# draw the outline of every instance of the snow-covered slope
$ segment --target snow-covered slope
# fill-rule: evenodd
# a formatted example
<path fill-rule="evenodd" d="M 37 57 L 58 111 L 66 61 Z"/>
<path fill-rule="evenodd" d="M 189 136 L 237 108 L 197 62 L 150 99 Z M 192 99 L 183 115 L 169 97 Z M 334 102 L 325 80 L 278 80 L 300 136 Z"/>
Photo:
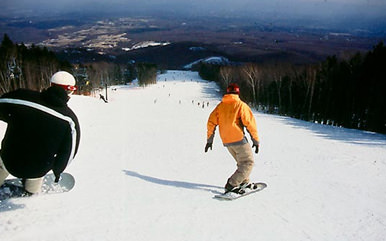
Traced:
<path fill-rule="evenodd" d="M 77 182 L 75 188 L 68 193 L 9 200 L 0 204 L 0 240 L 12 241 L 133 240 L 137 241 L 164 240 L 170 241 L 193 240 L 233 240 L 301 241 L 305 240 L 370 241 L 386 240 L 386 136 L 378 134 L 319 125 L 284 117 L 255 113 L 261 140 L 261 146 L 252 175 L 252 180 L 266 182 L 269 186 L 263 191 L 232 202 L 211 199 L 213 195 L 220 192 L 228 177 L 235 169 L 235 163 L 222 145 L 217 132 L 212 152 L 204 153 L 206 138 L 206 123 L 209 113 L 221 99 L 216 84 L 201 80 L 195 72 L 170 71 L 159 77 L 158 84 L 143 88 L 132 86 L 118 86 L 109 92 L 109 103 L 88 97 L 74 96 L 69 103 L 78 116 L 82 129 L 82 138 L 79 153 L 67 170 L 75 176 Z M 6 130 L 2 123 L 0 131 Z"/>
<path fill-rule="evenodd" d="M 222 56 L 212 56 L 214 57 L 209 57 L 204 59 L 200 59 L 193 62 L 184 66 L 184 69 L 190 69 L 195 65 L 199 63 L 203 63 L 218 64 L 218 65 L 223 64 L 228 64 L 230 63 L 229 59 L 226 58 Z"/>

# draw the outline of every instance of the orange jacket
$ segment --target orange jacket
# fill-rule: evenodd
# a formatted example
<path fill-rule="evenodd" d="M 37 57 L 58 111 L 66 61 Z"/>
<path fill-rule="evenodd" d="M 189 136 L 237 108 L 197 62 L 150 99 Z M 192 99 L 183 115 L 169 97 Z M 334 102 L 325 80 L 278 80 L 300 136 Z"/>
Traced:
<path fill-rule="evenodd" d="M 254 144 L 257 145 L 259 144 L 259 140 L 258 135 L 255 119 L 251 110 L 247 104 L 240 100 L 239 96 L 236 94 L 226 94 L 223 98 L 221 103 L 219 103 L 210 115 L 207 124 L 207 139 L 208 143 L 212 143 L 214 136 L 216 127 L 218 124 L 219 128 L 220 136 L 224 145 L 241 144 L 247 142 L 244 132 L 244 126 L 249 133 Z"/>

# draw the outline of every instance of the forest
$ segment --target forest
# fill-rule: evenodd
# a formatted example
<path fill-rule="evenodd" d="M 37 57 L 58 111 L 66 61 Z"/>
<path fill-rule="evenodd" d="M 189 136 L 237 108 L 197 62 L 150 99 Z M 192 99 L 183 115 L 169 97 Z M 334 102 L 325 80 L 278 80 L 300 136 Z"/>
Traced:
<path fill-rule="evenodd" d="M 238 83 L 242 89 L 241 98 L 261 111 L 288 116 L 308 121 L 342 127 L 366 130 L 382 133 L 386 133 L 386 48 L 381 41 L 370 51 L 366 53 L 357 53 L 347 59 L 339 59 L 335 56 L 328 57 L 322 62 L 318 64 L 300 66 L 287 63 L 268 63 L 264 64 L 248 63 L 224 66 L 201 63 L 195 67 L 199 72 L 202 78 L 218 82 L 224 88 L 231 82 Z"/>
<path fill-rule="evenodd" d="M 155 83 L 157 75 L 157 65 L 149 63 L 138 63 L 130 62 L 124 65 L 111 62 L 104 61 L 80 64 L 71 64 L 70 62 L 59 59 L 57 55 L 53 52 L 44 47 L 40 47 L 33 45 L 28 47 L 23 44 L 16 44 L 5 34 L 0 46 L 0 95 L 19 88 L 26 88 L 39 91 L 48 87 L 50 78 L 56 71 L 63 70 L 73 74 L 77 81 L 77 85 L 78 89 L 76 94 L 89 95 L 95 90 L 111 85 L 122 84 L 126 84 L 138 78 L 140 86 L 145 86 L 149 84 Z"/>
<path fill-rule="evenodd" d="M 288 116 L 312 122 L 350 128 L 372 131 L 386 134 L 386 48 L 381 41 L 370 51 L 366 53 L 358 53 L 346 59 L 340 59 L 335 56 L 327 57 L 322 63 L 306 65 L 296 65 L 289 63 L 233 63 L 225 65 L 211 64 L 202 62 L 193 67 L 203 79 L 217 82 L 224 90 L 229 83 L 238 83 L 241 88 L 241 99 L 263 112 Z M 49 86 L 49 80 L 53 73 L 59 70 L 65 70 L 73 74 L 77 80 L 78 89 L 77 94 L 91 95 L 94 90 L 117 84 L 126 84 L 137 78 L 139 85 L 144 86 L 155 83 L 159 72 L 157 65 L 150 63 L 139 63 L 131 62 L 124 64 L 119 64 L 112 62 L 98 62 L 79 64 L 75 65 L 59 59 L 55 53 L 45 48 L 13 43 L 8 36 L 4 35 L 0 48 L 0 94 L 19 88 L 27 88 L 41 91 Z"/>
<path fill-rule="evenodd" d="M 13 43 L 7 35 L 4 36 L 0 46 L 0 94 L 2 94 L 18 88 L 25 88 L 37 90 L 41 90 L 49 85 L 49 80 L 53 73 L 60 69 L 71 72 L 72 67 L 70 63 L 64 61 L 60 61 L 53 52 L 50 51 L 46 48 L 41 48 L 33 45 L 29 47 L 27 47 L 23 44 L 18 45 Z"/>

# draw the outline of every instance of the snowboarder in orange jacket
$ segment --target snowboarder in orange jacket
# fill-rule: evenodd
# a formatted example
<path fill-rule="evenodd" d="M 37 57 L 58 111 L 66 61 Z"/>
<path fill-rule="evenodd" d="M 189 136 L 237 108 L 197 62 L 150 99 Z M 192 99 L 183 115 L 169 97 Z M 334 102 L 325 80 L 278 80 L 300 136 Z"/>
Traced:
<path fill-rule="evenodd" d="M 247 186 L 249 182 L 249 178 L 254 164 L 254 160 L 252 148 L 255 148 L 255 153 L 258 153 L 259 149 L 259 141 L 255 118 L 249 106 L 239 98 L 240 90 L 238 85 L 232 83 L 227 88 L 227 93 L 223 96 L 222 100 L 210 114 L 207 124 L 207 143 L 205 147 L 205 152 L 212 148 L 213 141 L 216 127 L 219 126 L 219 130 L 220 136 L 224 145 L 228 150 L 236 161 L 237 163 L 237 169 L 228 180 L 225 186 L 225 191 L 228 192 L 232 191 L 237 192 L 243 186 Z M 251 148 L 245 135 L 244 131 L 245 127 L 249 133 L 253 143 Z"/>

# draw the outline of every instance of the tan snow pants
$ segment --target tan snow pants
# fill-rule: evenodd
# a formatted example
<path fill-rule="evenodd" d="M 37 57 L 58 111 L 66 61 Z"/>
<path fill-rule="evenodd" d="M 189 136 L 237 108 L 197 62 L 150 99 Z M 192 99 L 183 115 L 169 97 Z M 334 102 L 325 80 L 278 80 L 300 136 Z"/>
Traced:
<path fill-rule="evenodd" d="M 41 178 L 34 178 L 26 179 L 24 185 L 24 189 L 28 192 L 34 194 L 40 192 L 43 181 L 43 177 L 39 177 Z M 2 185 L 9 174 L 5 167 L 1 158 L 0 156 L 0 186 Z"/>
<path fill-rule="evenodd" d="M 247 183 L 250 181 L 249 178 L 250 175 L 254 164 L 254 159 L 252 149 L 248 142 L 244 144 L 231 146 L 227 146 L 227 148 L 230 153 L 236 161 L 237 163 L 237 169 L 233 174 L 228 180 L 229 184 L 233 186 L 238 186 L 242 183 Z"/>
<path fill-rule="evenodd" d="M 7 177 L 9 174 L 7 170 L 5 168 L 2 160 L 0 156 L 0 187 L 4 182 L 4 181 Z"/>

